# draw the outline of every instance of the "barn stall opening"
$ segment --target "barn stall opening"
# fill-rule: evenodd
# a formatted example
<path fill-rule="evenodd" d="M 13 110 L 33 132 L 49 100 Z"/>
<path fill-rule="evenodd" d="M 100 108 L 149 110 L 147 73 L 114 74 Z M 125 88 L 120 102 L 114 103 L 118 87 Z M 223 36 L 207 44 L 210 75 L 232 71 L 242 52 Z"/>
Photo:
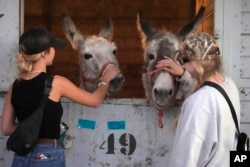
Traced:
<path fill-rule="evenodd" d="M 117 45 L 118 49 L 117 56 L 120 66 L 125 77 L 126 81 L 122 90 L 116 97 L 106 99 L 100 108 L 94 109 L 75 104 L 66 99 L 62 99 L 64 110 L 63 120 L 69 127 L 66 133 L 72 140 L 72 145 L 65 149 L 67 166 L 152 166 L 165 167 L 169 160 L 174 134 L 172 127 L 174 117 L 180 106 L 176 106 L 164 114 L 163 120 L 164 124 L 164 128 L 160 129 L 157 125 L 157 117 L 155 108 L 150 105 L 145 97 L 145 93 L 142 85 L 141 76 L 145 70 L 143 66 L 143 51 L 140 40 L 140 37 L 136 27 L 136 19 L 139 9 L 143 9 L 147 17 L 154 26 L 160 29 L 164 28 L 172 32 L 176 32 L 183 25 L 193 18 L 201 5 L 205 5 L 207 9 L 202 25 L 199 27 L 199 31 L 205 31 L 214 34 L 218 39 L 221 46 L 225 46 L 221 34 L 224 33 L 221 20 L 215 21 L 214 10 L 225 6 L 230 9 L 230 5 L 244 11 L 249 11 L 245 6 L 250 6 L 247 2 L 242 0 L 240 4 L 248 4 L 240 6 L 235 1 L 224 5 L 221 0 L 217 2 L 211 1 L 181 1 L 183 0 L 167 1 L 149 0 L 145 1 L 141 0 L 132 2 L 123 0 L 119 1 L 115 0 L 101 1 L 59 0 L 55 1 L 43 0 L 30 0 L 11 2 L 5 0 L 1 0 L 0 13 L 0 25 L 2 33 L 0 38 L 1 43 L 0 47 L 3 52 L 0 56 L 2 60 L 7 60 L 8 63 L 1 61 L 1 88 L 0 108 L 2 108 L 5 94 L 9 84 L 12 83 L 15 73 L 14 63 L 17 50 L 18 37 L 22 31 L 34 26 L 45 26 L 54 34 L 59 37 L 66 39 L 62 29 L 61 20 L 61 16 L 63 12 L 68 13 L 76 23 L 81 31 L 91 34 L 98 33 L 106 18 L 112 18 L 114 26 L 114 31 L 113 40 Z M 75 84 L 79 85 L 79 61 L 78 52 L 73 50 L 69 44 L 66 49 L 61 49 L 57 50 L 56 57 L 53 65 L 48 72 L 52 74 L 58 74 L 63 75 L 72 80 Z M 9 166 L 12 159 L 12 153 L 6 150 L 5 144 L 7 138 L 0 135 L 1 146 L 0 159 L 1 166 Z M 246 111 L 249 105 L 247 97 L 241 94 L 244 101 L 243 112 L 246 116 L 242 118 L 248 125 L 249 120 L 249 115 Z M 249 83 L 247 75 L 243 69 L 241 75 L 244 79 L 244 83 Z M 246 84 L 239 84 L 247 94 Z M 243 13 L 243 21 L 247 16 L 247 12 Z M 243 28 L 243 34 L 247 34 L 248 30 Z M 248 56 L 244 54 L 242 58 L 247 60 Z M 8 29 L 4 25 L 8 24 Z M 230 67 L 230 62 L 226 62 Z M 216 14 L 217 17 L 222 14 Z M 249 22 L 243 22 L 247 25 Z M 249 38 L 242 38 L 246 40 Z"/>

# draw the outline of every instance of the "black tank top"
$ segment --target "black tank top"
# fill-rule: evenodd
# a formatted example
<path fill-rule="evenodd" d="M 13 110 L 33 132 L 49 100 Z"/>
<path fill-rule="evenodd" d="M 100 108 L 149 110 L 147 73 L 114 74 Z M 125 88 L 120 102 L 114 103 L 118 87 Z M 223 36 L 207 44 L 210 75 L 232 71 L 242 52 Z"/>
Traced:
<path fill-rule="evenodd" d="M 18 121 L 21 122 L 34 112 L 37 108 L 42 98 L 45 85 L 46 75 L 49 75 L 45 73 L 40 73 L 39 75 L 35 77 L 30 80 L 20 80 L 18 79 L 14 81 L 12 92 L 11 102 L 15 112 Z M 60 137 L 60 126 L 61 118 L 63 113 L 63 109 L 60 100 L 59 102 L 55 102 L 49 99 L 48 100 L 44 110 L 43 118 L 39 137 L 42 138 L 55 139 L 59 139 Z"/>

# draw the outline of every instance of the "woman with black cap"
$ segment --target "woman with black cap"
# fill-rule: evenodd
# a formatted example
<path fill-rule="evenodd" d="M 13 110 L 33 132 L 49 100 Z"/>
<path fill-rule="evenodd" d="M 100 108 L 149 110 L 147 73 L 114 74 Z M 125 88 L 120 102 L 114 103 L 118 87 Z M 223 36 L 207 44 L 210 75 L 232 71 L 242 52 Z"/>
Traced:
<path fill-rule="evenodd" d="M 47 73 L 46 72 L 47 66 L 52 65 L 55 54 L 55 48 L 66 46 L 66 42 L 55 38 L 47 29 L 38 27 L 40 28 L 32 28 L 23 33 L 20 38 L 19 43 L 20 51 L 17 56 L 17 63 L 19 72 L 18 77 L 10 87 L 7 93 L 2 115 L 1 124 L 1 130 L 4 135 L 9 136 L 15 129 L 17 124 L 16 119 L 20 122 L 26 118 L 34 111 L 35 111 L 41 100 L 45 83 Z M 43 118 L 39 137 L 38 144 L 28 155 L 22 156 L 14 155 L 12 166 L 26 167 L 33 166 L 44 166 L 49 167 L 51 166 L 64 167 L 65 163 L 64 150 L 59 141 L 60 135 L 60 125 L 63 109 L 60 101 L 61 97 L 65 97 L 77 103 L 91 107 L 97 107 L 101 104 L 105 97 L 107 92 L 109 83 L 120 71 L 114 66 L 109 66 L 102 77 L 101 83 L 96 90 L 92 93 L 91 93 L 79 88 L 66 78 L 62 76 L 55 75 L 53 80 L 52 87 L 49 98 L 44 110 Z"/>
<path fill-rule="evenodd" d="M 218 46 L 214 38 L 210 34 L 199 32 L 201 33 L 193 33 L 188 36 L 183 43 L 179 55 L 178 60 L 185 60 L 183 68 L 171 60 L 167 59 L 160 62 L 157 66 L 159 68 L 165 68 L 165 70 L 177 76 L 178 79 L 182 78 L 181 83 L 185 88 L 193 88 L 188 91 L 192 94 L 187 97 L 182 106 L 178 119 L 176 133 L 171 158 L 170 167 L 216 167 L 214 166 L 226 167 L 230 166 L 229 154 L 231 150 L 236 150 L 237 142 L 237 132 L 234 121 L 232 117 L 230 108 L 227 102 L 220 92 L 213 87 L 204 85 L 206 81 L 212 82 L 218 84 L 225 90 L 231 101 L 235 109 L 238 121 L 240 117 L 240 105 L 238 89 L 232 79 L 223 75 L 222 72 L 222 61 Z"/>

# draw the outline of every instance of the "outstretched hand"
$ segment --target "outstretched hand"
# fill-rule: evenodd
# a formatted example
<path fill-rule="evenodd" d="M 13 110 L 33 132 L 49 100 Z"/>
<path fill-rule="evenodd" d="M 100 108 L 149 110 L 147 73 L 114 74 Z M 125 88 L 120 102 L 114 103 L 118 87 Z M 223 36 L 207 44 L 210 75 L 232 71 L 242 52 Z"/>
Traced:
<path fill-rule="evenodd" d="M 163 57 L 166 58 L 158 62 L 156 66 L 155 66 L 158 70 L 159 68 L 163 69 L 168 72 L 174 75 L 178 76 L 182 76 L 184 72 L 184 71 L 183 67 L 178 64 L 175 62 L 170 58 L 166 56 Z"/>
<path fill-rule="evenodd" d="M 115 65 L 111 64 L 112 65 L 107 66 L 103 73 L 101 80 L 102 81 L 108 83 L 117 76 L 120 72 L 120 70 Z"/>

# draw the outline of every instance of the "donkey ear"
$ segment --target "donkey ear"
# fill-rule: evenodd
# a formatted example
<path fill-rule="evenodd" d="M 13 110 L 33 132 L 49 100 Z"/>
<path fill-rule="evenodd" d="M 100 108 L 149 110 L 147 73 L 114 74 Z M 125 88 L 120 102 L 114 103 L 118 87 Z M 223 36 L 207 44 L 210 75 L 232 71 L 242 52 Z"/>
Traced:
<path fill-rule="evenodd" d="M 193 32 L 196 31 L 201 22 L 203 17 L 205 13 L 205 7 L 201 6 L 199 10 L 197 15 L 187 24 L 179 30 L 176 34 L 176 35 L 180 41 L 183 41 L 188 34 Z"/>
<path fill-rule="evenodd" d="M 104 25 L 99 34 L 99 36 L 101 36 L 106 39 L 109 40 L 111 40 L 113 36 L 113 24 L 111 19 L 109 19 L 111 18 L 107 19 Z"/>
<path fill-rule="evenodd" d="M 80 44 L 84 41 L 84 37 L 81 32 L 77 29 L 74 23 L 70 17 L 70 16 L 64 13 L 63 15 L 62 13 L 62 26 L 64 33 L 66 37 L 69 41 L 72 46 L 72 48 L 76 50 L 78 49 Z"/>
<path fill-rule="evenodd" d="M 140 9 L 138 14 L 137 16 L 137 20 L 136 25 L 137 23 L 137 28 L 139 32 L 141 35 L 142 39 L 143 39 L 147 40 L 152 38 L 152 37 L 156 32 L 156 31 L 149 23 L 145 18 L 143 11 Z"/>

